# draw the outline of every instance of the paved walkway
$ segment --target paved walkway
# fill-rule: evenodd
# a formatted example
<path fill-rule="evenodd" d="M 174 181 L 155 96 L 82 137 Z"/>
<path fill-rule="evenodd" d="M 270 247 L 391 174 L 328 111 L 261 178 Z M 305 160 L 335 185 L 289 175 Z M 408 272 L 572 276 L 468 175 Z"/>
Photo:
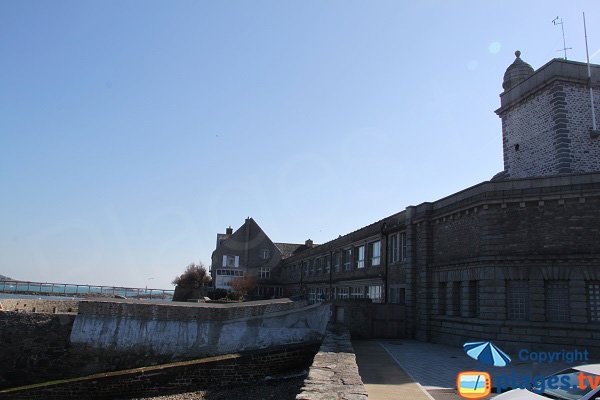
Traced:
<path fill-rule="evenodd" d="M 514 354 L 512 364 L 503 368 L 486 366 L 468 357 L 461 347 L 421 342 L 414 340 L 381 340 L 379 341 L 353 341 L 359 372 L 369 395 L 369 400 L 388 400 L 408 398 L 412 400 L 455 400 L 462 399 L 456 392 L 456 377 L 459 372 L 471 370 L 489 372 L 492 377 L 492 388 L 498 376 L 520 375 L 530 377 L 542 375 L 544 376 L 572 366 L 566 363 L 538 364 L 519 361 Z M 590 360 L 589 363 L 598 363 L 600 360 Z"/>
<path fill-rule="evenodd" d="M 423 400 L 432 400 L 430 396 L 402 370 L 399 366 L 379 342 L 375 341 L 352 341 L 355 353 L 360 375 L 368 394 L 369 400 L 385 400 L 400 399 Z"/>

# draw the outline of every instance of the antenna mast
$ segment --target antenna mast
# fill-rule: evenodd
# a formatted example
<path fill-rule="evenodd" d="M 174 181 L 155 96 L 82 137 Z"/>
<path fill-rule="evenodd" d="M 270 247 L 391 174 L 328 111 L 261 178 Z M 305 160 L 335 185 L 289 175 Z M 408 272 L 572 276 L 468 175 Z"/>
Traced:
<path fill-rule="evenodd" d="M 567 50 L 571 49 L 573 48 L 567 48 L 566 45 L 565 35 L 564 30 L 564 26 L 562 18 L 557 17 L 551 22 L 555 25 L 559 25 L 561 26 L 563 41 L 563 49 L 557 50 L 558 51 L 564 51 L 564 59 L 567 60 Z M 559 20 L 560 19 L 560 22 L 556 22 Z"/>
<path fill-rule="evenodd" d="M 592 122 L 592 133 L 591 131 L 593 137 L 597 136 L 599 133 L 597 129 L 595 114 L 595 109 L 593 92 L 592 85 L 591 74 L 591 70 L 589 58 L 589 53 L 588 46 L 587 33 L 585 16 L 585 12 L 583 12 L 584 32 L 585 36 L 586 52 L 587 62 L 588 80 L 590 95 L 591 106 Z"/>

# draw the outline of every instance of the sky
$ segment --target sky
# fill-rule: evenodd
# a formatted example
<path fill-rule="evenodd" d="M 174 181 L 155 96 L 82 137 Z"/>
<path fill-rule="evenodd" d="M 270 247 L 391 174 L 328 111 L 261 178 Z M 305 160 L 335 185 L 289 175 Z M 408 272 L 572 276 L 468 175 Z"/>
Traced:
<path fill-rule="evenodd" d="M 171 281 L 192 261 L 209 265 L 217 234 L 231 225 L 235 230 L 251 215 L 274 242 L 303 243 L 307 238 L 321 244 L 411 206 L 438 199 L 487 180 L 502 169 L 501 124 L 494 112 L 498 107 L 504 70 L 513 62 L 515 49 L 536 69 L 564 53 L 561 29 L 551 22 L 557 15 L 563 19 L 569 60 L 586 61 L 582 11 L 586 13 L 591 62 L 600 63 L 600 1 L 356 1 L 352 0 L 154 1 L 55 1 L 3 0 L 0 11 L 0 274 L 23 280 L 172 289 Z"/>

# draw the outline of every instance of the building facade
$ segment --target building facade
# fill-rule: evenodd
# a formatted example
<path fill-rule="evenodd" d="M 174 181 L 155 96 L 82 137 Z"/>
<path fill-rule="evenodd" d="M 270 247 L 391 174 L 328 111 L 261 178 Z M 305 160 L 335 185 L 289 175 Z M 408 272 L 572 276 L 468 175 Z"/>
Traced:
<path fill-rule="evenodd" d="M 596 99 L 600 100 L 600 66 L 592 65 L 592 79 L 587 79 L 587 65 L 577 62 L 554 59 L 536 71 L 521 59 L 518 51 L 515 61 L 506 71 L 498 114 L 502 121 L 504 169 L 492 179 L 439 200 L 412 206 L 358 230 L 318 246 L 300 246 L 271 264 L 269 285 L 281 286 L 283 296 L 306 295 L 311 301 L 370 298 L 373 302 L 404 304 L 405 336 L 424 340 L 458 345 L 470 340 L 492 340 L 509 348 L 528 344 L 535 347 L 573 345 L 587 348 L 600 356 L 600 137 L 592 128 L 591 87 Z M 600 116 L 600 101 L 596 101 L 596 114 Z"/>

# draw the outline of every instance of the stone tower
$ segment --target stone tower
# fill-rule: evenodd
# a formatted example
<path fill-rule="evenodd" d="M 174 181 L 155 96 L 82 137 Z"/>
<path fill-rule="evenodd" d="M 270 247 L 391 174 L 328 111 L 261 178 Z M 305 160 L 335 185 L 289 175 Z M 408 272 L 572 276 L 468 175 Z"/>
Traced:
<path fill-rule="evenodd" d="M 521 53 L 517 50 L 515 60 L 507 69 L 504 75 L 503 87 L 504 91 L 500 94 L 501 106 L 496 112 L 502 121 L 504 171 L 496 175 L 493 179 L 508 179 L 594 172 L 600 172 L 600 138 L 597 131 L 592 131 L 592 117 L 589 90 L 590 84 L 594 92 L 596 119 L 600 119 L 600 65 L 591 65 L 591 81 L 587 74 L 587 64 L 559 59 L 553 59 L 536 71 L 520 58 Z"/>

